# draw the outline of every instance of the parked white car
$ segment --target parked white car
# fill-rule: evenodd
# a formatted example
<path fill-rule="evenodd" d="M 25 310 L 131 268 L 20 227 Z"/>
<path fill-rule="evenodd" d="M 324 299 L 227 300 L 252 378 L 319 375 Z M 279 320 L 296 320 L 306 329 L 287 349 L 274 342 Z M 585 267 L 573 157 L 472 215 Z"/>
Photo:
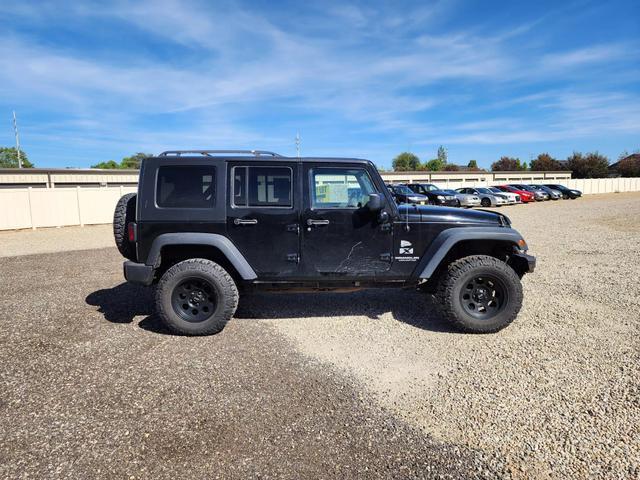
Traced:
<path fill-rule="evenodd" d="M 505 198 L 494 193 L 485 188 L 470 188 L 468 187 L 455 190 L 460 193 L 473 195 L 477 196 L 480 200 L 481 206 L 486 207 L 507 205 L 507 201 Z"/>
<path fill-rule="evenodd" d="M 495 187 L 487 187 L 487 191 L 488 190 L 494 194 L 498 194 L 506 197 L 508 201 L 508 204 L 512 204 L 521 203 L 521 199 L 519 195 L 515 193 L 506 191 L 503 191 Z"/>

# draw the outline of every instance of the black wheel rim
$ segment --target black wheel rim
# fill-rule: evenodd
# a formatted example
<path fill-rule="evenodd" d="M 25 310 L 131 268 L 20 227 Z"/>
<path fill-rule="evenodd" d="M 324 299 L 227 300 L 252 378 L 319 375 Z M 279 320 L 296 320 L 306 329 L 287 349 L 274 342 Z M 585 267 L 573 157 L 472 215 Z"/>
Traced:
<path fill-rule="evenodd" d="M 211 282 L 202 278 L 194 277 L 183 280 L 174 287 L 171 298 L 172 307 L 175 313 L 188 322 L 195 323 L 206 321 L 214 314 L 218 303 L 217 294 L 216 290 Z"/>
<path fill-rule="evenodd" d="M 472 277 L 465 282 L 460 292 L 460 302 L 465 312 L 471 316 L 483 320 L 490 320 L 503 310 L 508 301 L 508 292 L 503 282 L 499 279 L 491 275 L 480 274 Z"/>

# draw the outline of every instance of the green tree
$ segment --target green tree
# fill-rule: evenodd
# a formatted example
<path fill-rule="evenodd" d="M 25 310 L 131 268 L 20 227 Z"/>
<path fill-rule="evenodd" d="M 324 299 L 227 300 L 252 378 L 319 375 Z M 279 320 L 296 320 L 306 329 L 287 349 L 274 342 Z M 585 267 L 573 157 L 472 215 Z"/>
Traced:
<path fill-rule="evenodd" d="M 129 157 L 124 157 L 121 161 L 121 168 L 126 169 L 140 169 L 140 165 L 142 160 L 153 155 L 145 153 L 139 152 Z"/>
<path fill-rule="evenodd" d="M 494 162 L 491 166 L 491 171 L 516 171 L 525 169 L 521 163 L 519 158 L 515 158 L 503 156 L 498 161 Z"/>
<path fill-rule="evenodd" d="M 151 154 L 139 152 L 129 157 L 125 157 L 118 163 L 112 159 L 108 161 L 99 163 L 91 166 L 91 168 L 110 169 L 139 169 L 140 167 L 141 161 L 145 158 L 152 156 Z"/>
<path fill-rule="evenodd" d="M 596 152 L 588 153 L 584 156 L 578 152 L 574 152 L 567 160 L 567 168 L 573 172 L 573 178 L 603 178 L 608 176 L 608 170 L 609 162 L 608 158 Z"/>
<path fill-rule="evenodd" d="M 467 167 L 472 170 L 477 170 L 479 169 L 476 160 L 470 160 L 468 163 Z"/>
<path fill-rule="evenodd" d="M 18 159 L 18 150 L 14 147 L 0 147 L 0 168 L 18 168 L 19 164 Z M 34 166 L 28 159 L 28 158 L 24 151 L 20 150 L 20 156 L 23 168 L 33 168 Z"/>
<path fill-rule="evenodd" d="M 440 145 L 437 151 L 437 159 L 441 161 L 443 165 L 447 164 L 448 157 L 446 149 L 441 145 Z"/>
<path fill-rule="evenodd" d="M 420 165 L 420 160 L 418 156 L 410 152 L 403 152 L 398 155 L 394 158 L 392 162 L 392 166 L 394 171 L 415 171 L 419 169 Z"/>
<path fill-rule="evenodd" d="M 97 164 L 91 166 L 91 168 L 104 169 L 116 169 L 120 168 L 119 164 L 113 160 L 110 160 L 106 162 L 101 162 Z"/>
<path fill-rule="evenodd" d="M 547 153 L 543 153 L 538 155 L 535 159 L 531 161 L 530 169 L 534 171 L 553 171 L 562 170 L 563 168 L 559 161 L 558 161 L 552 157 Z"/>
<path fill-rule="evenodd" d="M 435 158 L 428 161 L 425 165 L 425 170 L 430 171 L 439 171 L 443 170 L 446 164 L 444 161 L 439 158 Z"/>
<path fill-rule="evenodd" d="M 454 164 L 446 164 L 443 169 L 445 171 L 459 171 L 460 169 L 460 167 L 458 165 Z"/>

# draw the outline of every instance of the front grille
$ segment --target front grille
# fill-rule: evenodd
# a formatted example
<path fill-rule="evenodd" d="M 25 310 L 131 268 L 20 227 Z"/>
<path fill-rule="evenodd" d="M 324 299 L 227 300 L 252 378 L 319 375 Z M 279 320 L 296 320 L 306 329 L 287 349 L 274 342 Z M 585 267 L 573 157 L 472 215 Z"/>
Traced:
<path fill-rule="evenodd" d="M 517 202 L 521 200 L 520 196 L 516 196 L 516 200 Z"/>

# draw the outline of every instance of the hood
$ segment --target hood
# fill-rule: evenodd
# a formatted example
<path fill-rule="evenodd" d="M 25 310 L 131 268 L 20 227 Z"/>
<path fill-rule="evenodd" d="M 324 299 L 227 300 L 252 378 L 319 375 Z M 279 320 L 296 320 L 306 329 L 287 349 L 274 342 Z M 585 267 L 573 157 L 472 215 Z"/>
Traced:
<path fill-rule="evenodd" d="M 493 225 L 510 225 L 509 219 L 504 215 L 497 212 L 481 210 L 469 210 L 452 207 L 433 206 L 425 205 L 402 205 L 398 207 L 402 220 L 406 220 L 407 213 L 409 222 L 434 223 L 453 223 Z"/>

